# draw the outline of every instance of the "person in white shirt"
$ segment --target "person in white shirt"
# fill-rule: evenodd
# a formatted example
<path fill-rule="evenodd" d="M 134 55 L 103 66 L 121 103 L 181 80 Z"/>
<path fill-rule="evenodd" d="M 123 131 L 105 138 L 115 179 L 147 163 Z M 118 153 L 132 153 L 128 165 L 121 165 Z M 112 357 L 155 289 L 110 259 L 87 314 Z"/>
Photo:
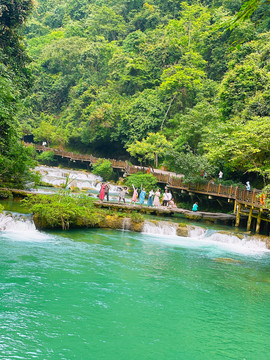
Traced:
<path fill-rule="evenodd" d="M 164 191 L 166 192 L 164 192 L 162 200 L 163 200 L 162 205 L 163 206 L 167 206 L 169 199 L 169 195 L 167 190 Z"/>

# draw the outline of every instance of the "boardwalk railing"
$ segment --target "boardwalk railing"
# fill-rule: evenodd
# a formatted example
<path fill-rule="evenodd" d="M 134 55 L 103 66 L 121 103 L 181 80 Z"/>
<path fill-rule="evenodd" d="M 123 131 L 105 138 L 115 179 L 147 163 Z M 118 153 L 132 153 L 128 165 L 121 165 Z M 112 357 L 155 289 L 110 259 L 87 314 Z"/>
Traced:
<path fill-rule="evenodd" d="M 108 159 L 111 163 L 113 168 L 124 170 L 127 175 L 135 174 L 139 172 L 146 173 L 150 171 L 157 179 L 159 183 L 167 184 L 172 188 L 184 190 L 191 192 L 221 197 L 235 200 L 240 203 L 258 208 L 264 207 L 264 203 L 261 202 L 260 196 L 262 192 L 255 189 L 252 191 L 243 190 L 236 187 L 217 184 L 211 182 L 205 183 L 184 183 L 183 178 L 179 175 L 168 172 L 163 173 L 156 169 L 149 170 L 149 168 L 129 165 L 127 161 Z M 72 161 L 80 161 L 87 162 L 91 165 L 95 164 L 100 159 L 87 154 L 78 154 L 66 151 L 60 149 L 56 149 L 38 145 L 35 145 L 36 150 L 41 152 L 48 151 L 53 151 L 58 156 L 69 159 Z M 34 145 L 25 143 L 25 145 Z"/>

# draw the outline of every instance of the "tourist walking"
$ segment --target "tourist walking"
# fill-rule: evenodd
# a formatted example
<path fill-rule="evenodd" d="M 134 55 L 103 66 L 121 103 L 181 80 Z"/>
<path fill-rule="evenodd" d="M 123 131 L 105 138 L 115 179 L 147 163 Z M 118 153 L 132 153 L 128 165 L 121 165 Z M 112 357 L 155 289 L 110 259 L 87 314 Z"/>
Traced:
<path fill-rule="evenodd" d="M 142 204 L 143 206 L 145 198 L 146 194 L 145 188 L 142 188 L 142 186 L 141 186 L 141 190 L 139 198 L 139 202 L 141 206 Z"/>
<path fill-rule="evenodd" d="M 155 206 L 160 206 L 160 200 L 159 202 L 160 195 L 160 191 L 158 188 L 157 191 L 156 190 L 153 204 Z"/>
<path fill-rule="evenodd" d="M 135 204 L 137 202 L 138 192 L 136 188 L 135 188 L 133 184 L 132 185 L 133 189 L 133 193 L 131 201 L 131 204 Z"/>
<path fill-rule="evenodd" d="M 249 191 L 251 190 L 250 182 L 248 180 L 246 183 L 246 190 Z"/>
<path fill-rule="evenodd" d="M 107 182 L 105 185 L 105 195 L 108 202 L 109 200 L 109 192 L 110 186 Z"/>
<path fill-rule="evenodd" d="M 103 183 L 101 183 L 101 186 L 99 196 L 100 201 L 103 201 L 105 196 L 105 184 Z"/>
<path fill-rule="evenodd" d="M 218 177 L 219 175 L 219 180 L 222 180 L 223 176 L 223 173 L 220 169 L 219 173 Z"/>
<path fill-rule="evenodd" d="M 119 193 L 119 196 L 118 205 L 122 199 L 125 204 L 125 198 L 127 191 L 128 193 L 127 187 L 124 187 L 123 189 L 122 187 Z"/>
<path fill-rule="evenodd" d="M 152 190 L 151 189 L 148 196 L 147 205 L 148 206 L 150 207 L 153 206 L 154 195 L 154 191 Z"/>

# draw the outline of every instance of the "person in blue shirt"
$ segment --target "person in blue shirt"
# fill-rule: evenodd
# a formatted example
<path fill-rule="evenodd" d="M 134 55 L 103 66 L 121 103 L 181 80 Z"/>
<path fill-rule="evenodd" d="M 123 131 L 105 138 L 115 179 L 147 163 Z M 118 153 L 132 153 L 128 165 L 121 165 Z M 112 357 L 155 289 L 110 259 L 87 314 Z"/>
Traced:
<path fill-rule="evenodd" d="M 144 203 L 145 198 L 146 194 L 145 188 L 143 188 L 143 190 L 141 186 L 141 192 L 140 191 L 139 201 L 140 205 L 143 205 Z"/>
<path fill-rule="evenodd" d="M 196 212 L 198 209 L 198 203 L 196 202 L 193 204 L 192 211 Z"/>

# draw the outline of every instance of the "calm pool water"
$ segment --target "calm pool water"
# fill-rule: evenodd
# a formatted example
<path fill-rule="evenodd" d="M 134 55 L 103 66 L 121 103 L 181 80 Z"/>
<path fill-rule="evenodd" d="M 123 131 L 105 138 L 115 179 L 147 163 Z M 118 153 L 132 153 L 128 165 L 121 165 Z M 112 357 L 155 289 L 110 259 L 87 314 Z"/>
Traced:
<path fill-rule="evenodd" d="M 247 249 L 243 246 L 235 246 L 225 241 L 221 243 L 205 239 L 161 237 L 129 232 L 98 230 L 44 233 L 33 230 L 0 232 L 0 359 L 66 359 L 121 360 L 232 359 L 261 360 L 270 358 L 270 252 L 260 248 Z"/>

